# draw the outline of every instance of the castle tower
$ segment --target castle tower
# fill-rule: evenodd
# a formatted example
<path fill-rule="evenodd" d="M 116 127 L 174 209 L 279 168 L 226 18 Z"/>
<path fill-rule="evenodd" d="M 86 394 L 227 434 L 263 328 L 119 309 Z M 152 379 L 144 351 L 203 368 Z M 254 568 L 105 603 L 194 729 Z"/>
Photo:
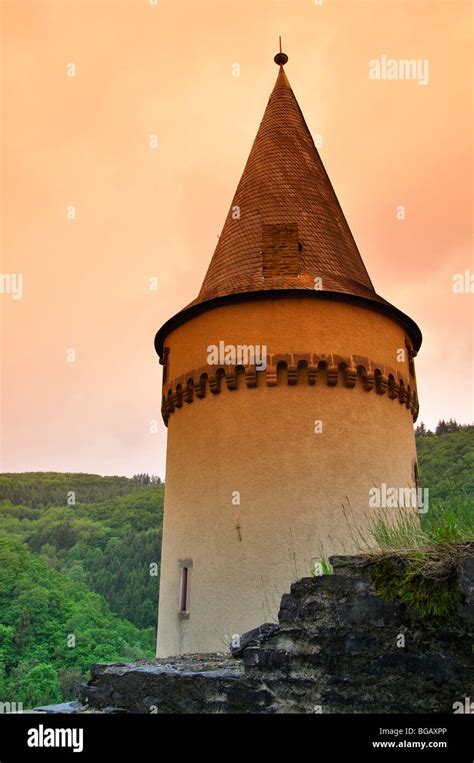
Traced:
<path fill-rule="evenodd" d="M 281 596 L 295 579 L 309 575 L 319 555 L 353 551 L 353 528 L 366 526 L 375 509 L 369 507 L 369 490 L 375 486 L 414 487 L 417 473 L 413 425 L 418 409 L 413 359 L 421 343 L 421 331 L 410 318 L 379 296 L 375 291 L 283 68 L 288 58 L 282 52 L 275 57 L 279 73 L 198 298 L 164 324 L 156 335 L 155 346 L 164 367 L 162 415 L 168 428 L 167 459 L 157 654 L 161 656 L 226 650 L 230 637 L 276 618 Z"/>

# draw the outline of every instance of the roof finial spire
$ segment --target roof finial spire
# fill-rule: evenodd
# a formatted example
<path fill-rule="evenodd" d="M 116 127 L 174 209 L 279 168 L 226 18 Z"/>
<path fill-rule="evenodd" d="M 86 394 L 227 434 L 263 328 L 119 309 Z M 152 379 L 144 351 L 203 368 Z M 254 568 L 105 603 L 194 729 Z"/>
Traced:
<path fill-rule="evenodd" d="M 280 52 L 275 55 L 274 59 L 275 63 L 281 66 L 285 65 L 286 64 L 288 60 L 288 56 L 284 53 L 283 54 L 282 49 L 281 36 L 279 36 L 279 44 Z"/>

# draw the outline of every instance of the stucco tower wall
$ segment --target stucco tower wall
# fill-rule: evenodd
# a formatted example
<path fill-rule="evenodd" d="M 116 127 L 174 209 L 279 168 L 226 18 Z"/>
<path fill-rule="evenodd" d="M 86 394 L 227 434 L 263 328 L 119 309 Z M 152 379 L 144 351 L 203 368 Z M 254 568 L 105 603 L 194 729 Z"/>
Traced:
<path fill-rule="evenodd" d="M 280 599 L 293 580 L 310 574 L 312 563 L 321 554 L 354 551 L 354 527 L 366 527 L 375 510 L 369 507 L 369 489 L 382 483 L 400 488 L 413 486 L 416 456 L 412 414 L 415 380 L 410 370 L 403 329 L 387 317 L 356 305 L 304 298 L 232 304 L 205 312 L 169 333 L 164 345 L 169 348 L 165 398 L 171 389 L 175 400 L 168 415 L 168 441 L 157 655 L 161 656 L 226 649 L 230 636 L 276 618 Z M 184 401 L 176 397 L 176 381 L 207 366 L 208 345 L 228 344 L 267 345 L 267 358 L 280 354 L 296 361 L 295 355 L 322 359 L 311 383 L 307 368 L 270 370 L 236 376 L 233 390 L 223 378 L 214 395 L 207 382 L 204 398 L 191 393 Z M 181 566 L 193 562 L 189 574 L 189 618 L 179 614 Z M 353 367 L 347 376 L 343 363 L 334 370 L 338 358 L 349 359 Z M 322 421 L 322 432 L 315 432 L 315 421 Z M 388 372 L 395 383 L 387 388 Z M 399 395 L 400 386 L 411 394 Z"/>

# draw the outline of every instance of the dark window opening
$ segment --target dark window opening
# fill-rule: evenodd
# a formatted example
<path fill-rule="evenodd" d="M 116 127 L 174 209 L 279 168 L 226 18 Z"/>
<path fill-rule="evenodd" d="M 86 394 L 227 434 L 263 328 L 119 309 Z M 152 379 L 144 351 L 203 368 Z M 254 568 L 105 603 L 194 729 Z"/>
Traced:
<path fill-rule="evenodd" d="M 188 612 L 188 593 L 189 571 L 189 567 L 183 567 L 181 574 L 181 580 L 180 603 L 180 612 Z"/>
<path fill-rule="evenodd" d="M 415 462 L 413 468 L 414 478 L 415 484 L 415 486 L 418 490 L 419 484 L 419 477 L 418 466 L 416 462 Z"/>

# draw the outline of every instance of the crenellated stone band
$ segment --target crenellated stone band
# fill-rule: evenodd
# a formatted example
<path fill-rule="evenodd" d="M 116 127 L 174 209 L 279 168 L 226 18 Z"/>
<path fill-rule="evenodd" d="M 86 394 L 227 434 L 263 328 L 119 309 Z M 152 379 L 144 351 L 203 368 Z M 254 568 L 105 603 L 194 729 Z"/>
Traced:
<path fill-rule="evenodd" d="M 378 395 L 386 394 L 389 399 L 396 399 L 412 412 L 413 422 L 417 419 L 419 407 L 415 384 L 411 386 L 401 376 L 397 370 L 363 356 L 353 355 L 346 357 L 333 354 L 327 355 L 293 353 L 268 355 L 265 369 L 259 370 L 255 364 L 247 365 L 207 365 L 194 369 L 164 385 L 161 411 L 163 419 L 166 425 L 171 414 L 185 403 L 192 403 L 195 397 L 204 398 L 209 390 L 211 394 L 219 394 L 224 379 L 229 390 L 238 390 L 238 376 L 243 374 L 247 388 L 257 387 L 257 376 L 264 374 L 267 387 L 275 387 L 279 382 L 279 371 L 286 371 L 286 384 L 297 385 L 303 375 L 304 383 L 314 386 L 320 374 L 328 386 L 335 387 L 340 381 L 346 388 L 355 388 L 358 377 L 366 391 L 375 390 Z"/>

